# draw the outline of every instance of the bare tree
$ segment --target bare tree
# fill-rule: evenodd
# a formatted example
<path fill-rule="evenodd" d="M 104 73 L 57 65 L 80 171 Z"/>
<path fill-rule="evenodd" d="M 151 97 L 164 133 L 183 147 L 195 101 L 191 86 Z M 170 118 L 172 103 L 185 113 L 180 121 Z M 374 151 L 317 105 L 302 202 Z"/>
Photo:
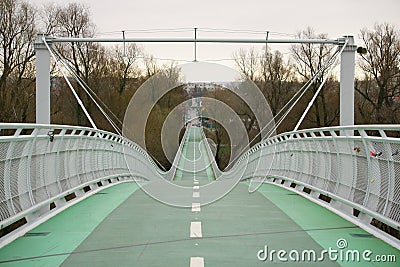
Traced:
<path fill-rule="evenodd" d="M 56 32 L 56 28 L 59 27 L 59 20 L 61 9 L 59 6 L 54 3 L 50 3 L 45 5 L 38 11 L 39 13 L 39 17 L 38 26 L 40 30 L 40 33 L 47 35 L 48 35 L 52 34 Z"/>
<path fill-rule="evenodd" d="M 271 110 L 272 114 L 275 116 L 278 112 L 287 102 L 290 98 L 293 93 L 292 90 L 293 82 L 295 79 L 293 71 L 293 66 L 289 60 L 285 61 L 282 53 L 278 51 L 274 51 L 274 53 L 267 52 L 265 57 L 260 60 L 261 70 L 261 74 L 259 79 L 259 83 L 264 95 L 269 103 Z"/>
<path fill-rule="evenodd" d="M 334 47 L 332 45 L 322 44 L 314 45 L 316 44 L 303 44 L 299 45 L 292 45 L 291 49 L 297 72 L 303 82 L 307 81 L 317 73 L 319 69 L 321 69 L 330 57 L 332 56 Z M 326 85 L 324 91 L 322 89 L 313 105 L 314 109 L 312 121 L 316 124 L 317 127 L 330 126 L 337 117 L 338 115 L 338 106 L 331 112 L 328 103 L 326 88 Z M 307 28 L 306 30 L 298 34 L 298 37 L 306 39 L 314 38 L 327 39 L 327 34 L 316 34 L 312 28 Z M 324 79 L 326 78 L 327 70 L 324 70 L 311 87 L 313 93 L 314 95 Z"/>
<path fill-rule="evenodd" d="M 149 78 L 161 70 L 161 67 L 158 65 L 156 60 L 153 55 L 143 55 L 145 68 L 146 77 Z"/>
<path fill-rule="evenodd" d="M 0 3 L 0 95 L 0 106 L 2 110 L 0 114 L 0 121 L 26 121 L 27 117 L 27 109 L 33 98 L 32 86 L 32 80 L 27 80 L 27 78 L 32 78 L 33 74 L 32 62 L 34 58 L 34 41 L 36 37 L 35 17 L 36 13 L 35 9 L 27 3 L 16 0 L 1 0 Z"/>
<path fill-rule="evenodd" d="M 360 36 L 367 50 L 367 54 L 361 54 L 362 59 L 359 63 L 360 68 L 364 71 L 365 76 L 364 81 L 356 84 L 356 91 L 361 94 L 372 108 L 369 109 L 373 114 L 375 122 L 382 122 L 393 123 L 398 122 L 399 118 L 395 118 L 396 111 L 400 110 L 400 104 L 398 100 L 400 96 L 400 35 L 398 30 L 392 25 L 386 23 L 382 24 L 376 24 L 373 30 L 362 29 Z"/>
<path fill-rule="evenodd" d="M 61 6 L 53 4 L 46 5 L 41 13 L 42 31 L 49 35 L 68 37 L 93 37 L 95 33 L 95 27 L 91 20 L 89 8 L 82 4 L 74 3 L 70 3 L 65 6 Z M 72 66 L 77 74 L 87 81 L 93 70 L 92 65 L 93 56 L 97 53 L 97 50 L 101 49 L 99 44 L 91 43 L 64 43 L 60 44 L 56 44 L 58 50 Z"/>
<path fill-rule="evenodd" d="M 108 56 L 105 47 L 97 43 L 83 43 L 78 42 L 74 43 L 68 43 L 56 44 L 57 50 L 71 66 L 75 73 L 98 95 L 103 88 L 101 84 L 104 77 L 108 75 L 110 65 Z M 42 19 L 47 34 L 58 36 L 71 37 L 93 37 L 95 34 L 95 26 L 91 20 L 89 8 L 82 4 L 74 3 L 70 3 L 64 6 L 59 6 L 52 4 L 46 6 Z M 78 90 L 78 93 L 89 113 L 92 114 L 98 112 L 87 94 L 81 90 Z M 80 107 L 75 101 L 76 124 L 81 125 L 88 125 L 88 121 L 86 120 Z"/>
<path fill-rule="evenodd" d="M 120 46 L 115 46 L 113 50 L 112 56 L 114 75 L 118 78 L 119 82 L 118 89 L 120 95 L 125 89 L 130 78 L 136 77 L 140 75 L 140 70 L 137 64 L 137 60 L 142 50 L 134 43 L 129 43 L 123 48 Z"/>
<path fill-rule="evenodd" d="M 254 47 L 253 47 L 248 51 L 244 49 L 238 49 L 240 50 L 234 52 L 233 55 L 236 64 L 242 73 L 247 76 L 250 80 L 255 81 L 257 77 L 257 72 L 259 69 L 259 60 L 260 56 L 258 52 L 256 51 Z"/>
<path fill-rule="evenodd" d="M 248 51 L 241 49 L 234 53 L 235 61 L 240 71 L 256 84 L 260 89 L 268 102 L 272 114 L 274 117 L 287 102 L 294 93 L 293 84 L 296 79 L 294 74 L 293 65 L 290 61 L 290 59 L 285 59 L 282 53 L 278 51 L 270 52 L 271 51 L 257 52 L 253 47 Z M 246 129 L 250 134 L 253 129 L 257 127 L 256 118 L 252 112 L 248 113 L 245 108 L 239 115 L 245 120 Z"/>

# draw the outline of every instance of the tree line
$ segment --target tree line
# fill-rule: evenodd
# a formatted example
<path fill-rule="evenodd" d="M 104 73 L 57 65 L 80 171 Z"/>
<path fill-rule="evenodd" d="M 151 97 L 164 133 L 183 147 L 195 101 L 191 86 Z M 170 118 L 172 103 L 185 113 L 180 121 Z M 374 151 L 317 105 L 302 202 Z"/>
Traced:
<path fill-rule="evenodd" d="M 355 124 L 380 124 L 385 123 L 397 125 L 400 121 L 400 31 L 393 25 L 384 23 L 375 25 L 373 29 L 362 29 L 358 35 L 362 41 L 361 47 L 365 48 L 366 53 L 356 53 L 355 106 Z M 290 47 L 291 56 L 285 57 L 280 51 L 271 51 L 267 49 L 259 50 L 252 48 L 235 52 L 234 56 L 236 64 L 243 73 L 257 84 L 269 102 L 272 113 L 275 115 L 304 83 L 311 79 L 333 54 L 336 48 L 332 45 L 322 44 L 318 45 L 306 44 L 296 45 Z M 316 92 L 323 80 L 327 78 L 327 82 L 319 94 L 301 128 L 320 127 L 338 125 L 339 113 L 339 82 L 335 73 L 327 77 L 328 72 L 324 70 L 311 86 L 309 90 L 290 116 L 288 120 L 282 125 L 280 132 L 293 129 L 294 126 L 308 102 Z M 316 34 L 312 28 L 308 28 L 298 34 L 298 38 L 316 38 L 323 39 L 327 38 L 327 34 Z"/>
<path fill-rule="evenodd" d="M 0 0 L 0 121 L 5 122 L 35 122 L 35 58 L 34 43 L 39 33 L 52 36 L 77 37 L 94 37 L 96 33 L 96 27 L 92 21 L 89 8 L 83 4 L 71 3 L 64 5 L 49 4 L 39 8 L 20 0 Z M 131 97 L 137 88 L 148 78 L 160 70 L 168 67 L 157 64 L 153 56 L 146 54 L 142 48 L 135 44 L 127 44 L 123 49 L 121 45 L 107 46 L 97 43 L 66 43 L 62 44 L 53 44 L 59 53 L 66 59 L 73 70 L 93 91 L 99 98 L 105 101 L 118 120 L 122 121 L 125 109 Z M 59 73 L 55 62 L 52 62 L 51 71 L 51 121 L 60 124 L 83 125 L 89 126 L 88 122 L 74 97 Z M 100 128 L 111 130 L 110 126 L 101 116 L 88 96 L 78 89 L 78 93 L 89 112 L 95 117 Z M 144 69 L 139 66 L 139 57 L 144 65 Z M 79 87 L 73 82 L 74 88 Z"/>
<path fill-rule="evenodd" d="M 95 37 L 96 27 L 91 18 L 90 10 L 87 6 L 77 3 L 68 3 L 64 5 L 49 4 L 39 8 L 21 0 L 0 0 L 0 122 L 35 122 L 35 88 L 34 43 L 39 33 L 56 36 L 73 37 Z M 159 65 L 152 55 L 146 54 L 143 48 L 135 44 L 107 46 L 97 43 L 61 43 L 53 45 L 79 76 L 108 107 L 115 116 L 114 120 L 121 122 L 130 99 L 143 82 L 160 70 L 174 69 L 177 64 Z M 400 32 L 396 26 L 385 23 L 375 25 L 373 29 L 361 29 L 359 36 L 367 53 L 357 54 L 355 124 L 400 123 Z M 252 48 L 235 51 L 233 55 L 237 68 L 250 79 L 256 83 L 269 103 L 272 113 L 276 115 L 293 95 L 325 64 L 335 51 L 335 46 L 324 44 L 304 44 L 291 46 L 289 54 L 285 55 L 279 51 Z M 329 75 L 325 70 L 311 86 L 309 90 L 279 127 L 278 132 L 292 130 L 309 101 L 325 78 L 328 78 L 301 127 L 306 128 L 338 125 L 339 115 L 339 83 L 336 75 Z M 51 123 L 91 126 L 82 111 L 70 90 L 60 76 L 54 62 L 51 63 Z M 78 94 L 99 128 L 112 131 L 111 127 L 86 94 L 73 82 Z M 190 97 L 169 94 L 165 99 L 161 99 L 155 109 L 154 121 L 158 121 L 179 102 Z M 249 132 L 257 126 L 252 114 L 243 107 L 241 112 Z M 327 38 L 327 34 L 318 34 L 310 27 L 298 33 L 298 38 Z M 153 130 L 158 128 L 150 122 L 147 128 Z M 183 90 L 177 90 L 176 94 L 181 94 Z M 233 97 L 232 103 L 239 103 Z M 221 141 L 220 136 L 213 136 Z"/>

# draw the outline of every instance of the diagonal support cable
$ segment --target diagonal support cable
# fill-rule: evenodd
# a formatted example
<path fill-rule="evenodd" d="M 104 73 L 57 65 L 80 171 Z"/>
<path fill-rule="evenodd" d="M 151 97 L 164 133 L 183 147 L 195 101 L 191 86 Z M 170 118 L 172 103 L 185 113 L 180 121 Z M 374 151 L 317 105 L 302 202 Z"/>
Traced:
<path fill-rule="evenodd" d="M 294 107 L 304 95 L 310 87 L 323 72 L 330 66 L 334 66 L 335 60 L 339 54 L 338 49 L 325 63 L 302 87 L 299 91 L 294 94 L 290 100 L 280 110 L 260 131 L 249 143 L 253 142 L 274 120 L 278 117 L 282 112 L 283 114 L 273 128 L 269 130 L 266 135 L 262 140 L 264 140 L 272 136 L 273 133 L 287 116 Z M 241 157 L 240 156 L 246 149 L 244 148 L 238 155 L 237 157 L 230 162 L 226 168 L 233 164 L 237 158 Z M 284 112 L 285 108 L 287 110 Z"/>
<path fill-rule="evenodd" d="M 71 91 L 76 99 L 79 105 L 82 109 L 85 115 L 89 121 L 92 127 L 97 130 L 98 129 L 96 125 L 85 107 L 82 101 L 79 97 L 69 80 L 62 68 L 60 68 L 60 70 Z M 59 63 L 59 61 L 46 41 L 46 40 L 43 36 L 42 40 L 51 55 L 55 61 L 57 66 Z"/>
<path fill-rule="evenodd" d="M 58 55 L 60 61 L 63 65 L 75 79 L 82 88 L 90 98 L 95 104 L 100 111 L 111 125 L 113 127 L 117 134 L 121 135 L 121 131 L 119 127 L 117 125 L 110 117 L 100 105 L 94 98 L 92 95 L 93 93 L 99 100 L 99 98 L 90 88 L 79 76 L 69 65 L 57 52 L 53 50 L 54 53 Z M 115 118 L 116 116 L 110 111 Z M 103 102 L 101 103 L 106 106 Z"/>
<path fill-rule="evenodd" d="M 314 102 L 317 97 L 322 89 L 324 85 L 328 79 L 339 57 L 345 48 L 348 42 L 348 40 L 347 39 L 345 43 L 336 57 L 333 64 L 331 66 L 325 78 L 319 87 L 311 100 L 308 105 L 306 109 L 302 115 L 298 122 L 293 130 L 293 131 L 297 131 L 304 119 Z"/>
<path fill-rule="evenodd" d="M 110 117 L 98 103 L 90 93 L 91 91 L 100 101 L 108 110 L 108 108 L 90 88 L 76 73 L 62 58 L 56 51 L 52 49 L 47 45 L 47 48 L 56 62 L 56 64 L 61 63 L 65 69 L 69 71 L 74 77 L 78 83 L 89 96 L 109 122 L 116 131 L 118 135 L 122 135 L 121 131 L 118 127 Z M 87 112 L 87 111 L 84 107 L 82 102 L 74 89 L 68 79 L 68 78 L 61 68 L 59 68 L 74 94 L 77 99 L 78 103 L 82 104 L 82 109 Z M 153 156 L 148 152 L 147 153 L 151 158 L 163 171 L 167 171 L 163 165 Z M 97 128 L 93 121 L 88 113 L 87 114 L 89 121 L 93 122 L 92 127 L 98 129 Z M 110 111 L 114 117 L 118 119 L 115 114 Z"/>

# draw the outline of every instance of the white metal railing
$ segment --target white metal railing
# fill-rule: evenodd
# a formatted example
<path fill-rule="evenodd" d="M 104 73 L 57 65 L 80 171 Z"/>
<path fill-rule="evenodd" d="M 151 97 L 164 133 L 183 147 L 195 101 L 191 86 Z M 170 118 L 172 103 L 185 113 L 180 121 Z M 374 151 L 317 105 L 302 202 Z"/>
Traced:
<path fill-rule="evenodd" d="M 182 138 L 176 153 L 176 155 L 172 164 L 171 168 L 169 172 L 166 176 L 165 179 L 169 180 L 173 180 L 175 177 L 176 173 L 179 169 L 179 165 L 181 158 L 182 153 L 185 142 L 187 138 L 188 131 L 185 131 Z"/>
<path fill-rule="evenodd" d="M 243 154 L 228 172 L 220 172 L 213 161 L 211 162 L 215 175 L 221 179 L 235 179 L 240 174 L 242 180 L 260 178 L 277 181 L 289 187 L 294 187 L 299 191 L 306 187 L 317 195 L 322 194 L 332 199 L 331 206 L 351 216 L 354 208 L 360 212 L 358 219 L 367 225 L 374 218 L 398 230 L 400 229 L 400 138 L 392 135 L 400 136 L 400 125 L 371 125 L 369 126 L 354 126 L 311 129 L 281 134 L 262 141 Z M 45 207 L 44 212 L 49 210 L 49 204 L 73 192 L 80 192 L 87 186 L 96 187 L 98 182 L 116 182 L 128 179 L 171 179 L 175 173 L 175 166 L 168 172 L 161 171 L 144 149 L 123 137 L 107 132 L 90 128 L 54 125 L 20 124 L 0 124 L 0 230 L 25 216 Z M 207 147 L 207 154 L 212 157 L 211 151 Z M 176 157 L 174 166 L 180 161 Z M 178 152 L 181 153 L 182 144 Z"/>
<path fill-rule="evenodd" d="M 77 195 L 86 191 L 88 187 L 96 187 L 100 185 L 127 180 L 141 179 L 146 180 L 160 178 L 166 174 L 160 170 L 144 149 L 132 142 L 120 136 L 104 131 L 81 127 L 53 125 L 21 124 L 0 124 L 0 230 L 26 216 L 34 214 L 38 217 L 50 210 L 50 203 L 60 200 L 72 192 Z"/>
<path fill-rule="evenodd" d="M 214 156 L 211 150 L 211 148 L 207 140 L 207 138 L 203 130 L 201 130 L 202 140 L 202 142 L 204 142 L 207 155 L 210 161 L 211 168 L 213 172 L 215 179 L 218 179 L 223 173 L 219 168 L 217 164 Z"/>
<path fill-rule="evenodd" d="M 338 210 L 352 216 L 355 208 L 360 214 L 356 220 L 362 220 L 364 224 L 369 225 L 372 218 L 376 219 L 400 231 L 400 125 L 368 125 L 366 126 L 349 126 L 311 129 L 281 134 L 262 141 L 254 146 L 242 155 L 231 170 L 222 174 L 226 178 L 232 178 L 245 170 L 241 180 L 260 178 L 297 188 L 298 191 L 303 191 L 304 187 L 313 192 L 316 199 L 322 194 L 332 199 L 332 206 L 336 206 Z"/>

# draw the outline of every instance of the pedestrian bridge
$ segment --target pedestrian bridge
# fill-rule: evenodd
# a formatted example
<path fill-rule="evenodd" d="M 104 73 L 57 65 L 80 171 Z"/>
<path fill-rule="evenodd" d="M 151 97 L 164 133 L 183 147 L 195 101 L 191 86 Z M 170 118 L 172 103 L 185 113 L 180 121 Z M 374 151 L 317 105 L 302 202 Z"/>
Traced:
<path fill-rule="evenodd" d="M 227 171 L 219 170 L 202 129 L 198 127 L 187 127 L 171 169 L 162 171 L 144 149 L 122 136 L 96 129 L 70 126 L 30 124 L 0 124 L 0 247 L 0 265 L 13 266 L 258 266 L 273 263 L 277 265 L 298 264 L 305 266 L 398 266 L 394 260 L 400 260 L 399 230 L 400 226 L 400 127 L 389 125 L 348 126 L 294 131 L 267 138 L 244 152 Z"/>

